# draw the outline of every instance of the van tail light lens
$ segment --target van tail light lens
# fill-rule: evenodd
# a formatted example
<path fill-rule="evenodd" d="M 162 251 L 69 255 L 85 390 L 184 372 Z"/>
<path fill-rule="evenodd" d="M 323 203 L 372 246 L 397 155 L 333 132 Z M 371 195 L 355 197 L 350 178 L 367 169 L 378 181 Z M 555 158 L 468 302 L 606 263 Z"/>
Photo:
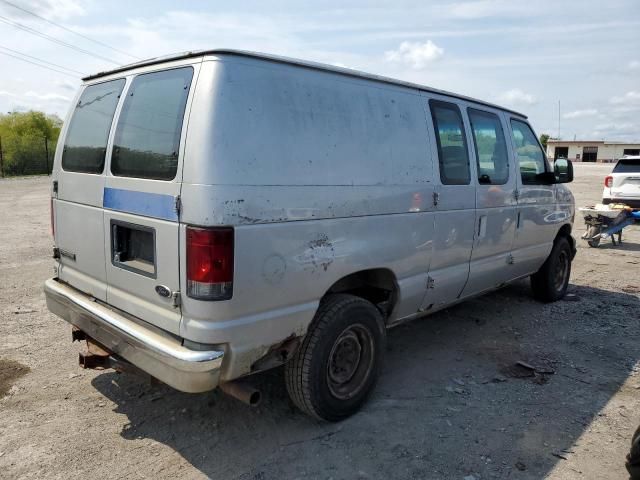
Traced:
<path fill-rule="evenodd" d="M 189 297 L 201 300 L 225 300 L 232 298 L 234 267 L 234 230 L 230 228 L 205 228 L 187 227 L 186 232 L 187 291 Z"/>
<path fill-rule="evenodd" d="M 606 176 L 604 182 L 605 187 L 610 188 L 612 187 L 613 183 L 613 177 L 611 176 Z"/>
<path fill-rule="evenodd" d="M 53 197 L 50 197 L 50 231 L 53 238 L 55 239 L 55 225 L 54 210 Z"/>

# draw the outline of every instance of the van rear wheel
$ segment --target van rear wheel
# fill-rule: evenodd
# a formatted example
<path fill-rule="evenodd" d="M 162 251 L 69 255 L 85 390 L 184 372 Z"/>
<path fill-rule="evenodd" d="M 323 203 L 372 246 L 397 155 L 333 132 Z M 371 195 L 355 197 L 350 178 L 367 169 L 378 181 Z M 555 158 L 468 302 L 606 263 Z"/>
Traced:
<path fill-rule="evenodd" d="M 533 291 L 534 297 L 543 302 L 552 302 L 563 298 L 567 291 L 571 270 L 572 252 L 568 239 L 561 237 L 556 240 L 549 256 L 541 268 L 535 274 L 531 275 L 531 286 Z"/>
<path fill-rule="evenodd" d="M 291 399 L 300 410 L 320 420 L 339 421 L 355 413 L 366 400 L 375 385 L 383 360 L 386 341 L 386 332 L 381 314 L 373 304 L 359 297 L 345 294 L 337 294 L 327 297 L 322 301 L 310 328 L 300 347 L 290 362 L 285 365 L 286 386 Z"/>

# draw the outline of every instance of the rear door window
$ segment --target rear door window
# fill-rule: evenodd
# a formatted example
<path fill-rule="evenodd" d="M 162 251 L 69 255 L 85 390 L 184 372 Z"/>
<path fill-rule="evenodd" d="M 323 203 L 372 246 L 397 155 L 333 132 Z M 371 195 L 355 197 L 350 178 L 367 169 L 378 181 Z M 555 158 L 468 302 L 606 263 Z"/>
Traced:
<path fill-rule="evenodd" d="M 178 160 L 178 153 L 186 103 L 193 74 L 193 67 L 187 67 L 139 75 L 133 81 L 124 102 L 116 130 L 112 155 L 111 170 L 114 175 L 120 176 L 164 180 L 172 180 L 176 175 Z"/>
<path fill-rule="evenodd" d="M 64 171 L 97 174 L 102 173 L 104 167 L 106 147 L 114 113 L 125 83 L 124 78 L 98 84 L 87 86 L 81 95 L 73 114 L 63 148 L 62 161 L 62 167 Z"/>
<path fill-rule="evenodd" d="M 430 107 L 435 129 L 438 151 L 441 183 L 445 185 L 466 185 L 470 183 L 470 169 L 468 152 L 462 117 L 458 106 L 452 103 L 430 100 Z"/>
<path fill-rule="evenodd" d="M 480 184 L 502 185 L 508 182 L 509 175 L 509 165 L 505 138 L 501 122 L 498 116 L 492 113 L 469 108 L 468 112 L 473 134 L 478 170 L 478 179 Z"/>
<path fill-rule="evenodd" d="M 618 161 L 613 170 L 613 173 L 640 173 L 640 159 L 623 159 Z"/>
<path fill-rule="evenodd" d="M 530 126 L 526 123 L 512 118 L 511 122 L 512 132 L 516 155 L 519 166 L 523 184 L 537 184 L 537 175 L 546 171 L 546 157 L 538 142 L 538 141 Z"/>

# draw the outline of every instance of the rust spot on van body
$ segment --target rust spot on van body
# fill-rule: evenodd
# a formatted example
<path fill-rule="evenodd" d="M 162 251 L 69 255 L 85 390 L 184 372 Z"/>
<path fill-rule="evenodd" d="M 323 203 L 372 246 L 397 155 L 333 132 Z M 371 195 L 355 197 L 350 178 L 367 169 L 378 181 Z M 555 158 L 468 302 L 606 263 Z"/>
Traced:
<path fill-rule="evenodd" d="M 333 263 L 335 255 L 335 250 L 333 245 L 326 234 L 320 233 L 316 239 L 309 242 L 309 257 L 312 264 L 315 268 L 321 267 L 325 271 L 327 271 L 328 267 Z"/>

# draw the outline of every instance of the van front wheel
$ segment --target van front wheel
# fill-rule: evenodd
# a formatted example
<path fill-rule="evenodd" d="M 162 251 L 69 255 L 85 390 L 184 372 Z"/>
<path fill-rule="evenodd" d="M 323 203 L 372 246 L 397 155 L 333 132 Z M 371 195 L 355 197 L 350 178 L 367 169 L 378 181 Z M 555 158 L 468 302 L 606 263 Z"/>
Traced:
<path fill-rule="evenodd" d="M 567 291 L 571 269 L 572 254 L 568 239 L 561 237 L 555 241 L 552 251 L 540 270 L 531 276 L 531 286 L 535 297 L 539 300 L 545 302 L 552 302 L 563 298 Z"/>
<path fill-rule="evenodd" d="M 373 304 L 359 297 L 345 294 L 338 294 L 327 297 L 322 301 L 308 332 L 292 360 L 285 365 L 286 386 L 291 399 L 300 410 L 320 420 L 339 421 L 355 413 L 367 399 L 375 384 L 383 361 L 386 339 L 386 332 L 381 314 Z"/>

